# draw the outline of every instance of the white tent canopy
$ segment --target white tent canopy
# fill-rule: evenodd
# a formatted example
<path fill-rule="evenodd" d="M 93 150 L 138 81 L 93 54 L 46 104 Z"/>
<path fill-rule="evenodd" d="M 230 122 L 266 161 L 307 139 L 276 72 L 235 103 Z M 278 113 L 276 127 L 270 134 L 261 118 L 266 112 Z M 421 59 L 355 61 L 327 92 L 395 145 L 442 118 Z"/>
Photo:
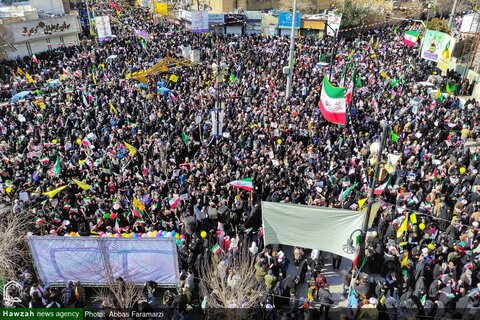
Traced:
<path fill-rule="evenodd" d="M 354 259 L 354 254 L 349 254 L 341 249 L 356 229 L 362 229 L 365 213 L 361 212 L 339 209 L 300 205 L 266 202 L 262 202 L 262 211 L 265 245 L 272 244 L 280 244 L 296 246 L 330 252 L 350 259 Z"/>

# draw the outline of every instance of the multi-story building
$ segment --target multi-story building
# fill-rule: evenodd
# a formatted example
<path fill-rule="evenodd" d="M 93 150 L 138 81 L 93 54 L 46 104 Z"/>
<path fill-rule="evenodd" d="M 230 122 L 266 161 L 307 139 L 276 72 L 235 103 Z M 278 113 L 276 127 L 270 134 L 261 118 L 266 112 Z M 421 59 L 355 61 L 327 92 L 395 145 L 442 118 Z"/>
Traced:
<path fill-rule="evenodd" d="M 5 44 L 7 58 L 13 59 L 19 56 L 21 57 L 56 48 L 63 46 L 70 46 L 79 44 L 79 34 L 81 31 L 77 13 L 70 10 L 69 2 L 66 0 L 32 0 L 28 1 L 15 1 L 8 5 L 0 5 L 0 28 L 3 34 L 3 41 Z"/>
<path fill-rule="evenodd" d="M 232 12 L 236 9 L 247 11 L 259 11 L 273 9 L 280 9 L 285 2 L 285 0 L 191 0 L 191 7 L 194 8 L 197 4 L 201 5 L 204 4 L 208 6 L 213 10 L 219 12 Z M 311 0 L 312 4 L 312 10 L 318 12 L 324 10 L 329 9 L 334 0 Z M 293 0 L 290 1 L 293 3 Z"/>

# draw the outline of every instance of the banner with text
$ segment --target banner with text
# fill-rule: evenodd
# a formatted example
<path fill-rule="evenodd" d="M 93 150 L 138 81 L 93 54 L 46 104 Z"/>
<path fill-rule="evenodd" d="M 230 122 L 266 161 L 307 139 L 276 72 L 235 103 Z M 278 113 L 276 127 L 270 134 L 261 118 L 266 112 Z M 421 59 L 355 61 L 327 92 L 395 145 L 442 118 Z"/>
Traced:
<path fill-rule="evenodd" d="M 208 11 L 204 10 L 200 11 L 191 11 L 191 31 L 194 32 L 208 32 L 209 30 L 209 16 Z"/>
<path fill-rule="evenodd" d="M 290 29 L 292 28 L 293 20 L 293 16 L 291 12 L 279 12 L 278 19 L 278 28 L 286 28 Z M 297 11 L 295 18 L 295 29 L 300 29 L 301 21 L 301 17 L 300 12 Z"/>
<path fill-rule="evenodd" d="M 341 13 L 337 13 L 333 11 L 329 11 L 327 17 L 327 21 L 328 25 L 327 28 L 327 35 L 331 36 L 336 37 L 340 28 L 342 18 L 342 14 Z"/>

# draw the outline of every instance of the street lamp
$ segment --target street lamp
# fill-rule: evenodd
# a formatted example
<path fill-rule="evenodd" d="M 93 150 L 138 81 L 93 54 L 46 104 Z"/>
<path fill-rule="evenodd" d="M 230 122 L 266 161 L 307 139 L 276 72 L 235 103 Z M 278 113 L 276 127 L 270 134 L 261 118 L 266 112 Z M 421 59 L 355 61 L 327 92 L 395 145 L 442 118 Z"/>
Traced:
<path fill-rule="evenodd" d="M 354 247 L 353 235 L 357 232 L 359 232 L 362 238 L 360 242 L 360 246 L 356 258 L 357 261 L 362 261 L 365 253 L 367 231 L 374 200 L 374 189 L 379 176 L 380 168 L 380 163 L 383 151 L 385 146 L 387 135 L 392 126 L 397 122 L 410 110 L 406 107 L 401 109 L 397 117 L 389 124 L 386 120 L 382 125 L 383 130 L 382 132 L 380 144 L 374 143 L 375 145 L 371 147 L 371 152 L 377 151 L 377 159 L 375 167 L 374 176 L 371 183 L 369 196 L 368 199 L 368 206 L 363 225 L 363 230 L 359 229 L 354 230 L 347 241 L 347 243 L 342 246 L 343 251 L 349 254 L 353 254 L 357 252 L 357 248 Z M 352 290 L 355 277 L 354 276 L 354 270 L 352 270 L 352 279 L 350 285 L 350 290 Z"/>
<path fill-rule="evenodd" d="M 356 251 L 356 249 L 354 245 L 353 236 L 356 232 L 361 232 L 359 233 L 363 235 L 363 231 L 360 229 L 355 229 L 351 234 L 349 238 L 348 240 L 347 238 L 347 243 L 342 246 L 343 251 L 349 254 L 354 254 Z"/>

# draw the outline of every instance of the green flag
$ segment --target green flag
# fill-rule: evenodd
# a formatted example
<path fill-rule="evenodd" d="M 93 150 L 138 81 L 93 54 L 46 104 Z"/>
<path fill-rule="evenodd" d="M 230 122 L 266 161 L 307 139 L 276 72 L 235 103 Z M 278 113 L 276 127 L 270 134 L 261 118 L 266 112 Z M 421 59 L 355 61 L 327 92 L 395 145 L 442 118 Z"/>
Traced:
<path fill-rule="evenodd" d="M 396 133 L 395 135 L 395 133 L 392 129 L 390 132 L 392 141 L 396 143 L 397 141 L 398 143 L 399 137 Z"/>
<path fill-rule="evenodd" d="M 358 182 L 356 183 L 350 187 L 348 188 L 340 195 L 339 200 L 340 201 L 341 201 L 348 197 L 348 196 L 351 192 L 358 184 Z"/>
<path fill-rule="evenodd" d="M 449 85 L 451 84 L 447 82 L 446 86 L 446 90 L 448 94 L 450 94 L 455 93 L 457 88 L 457 84 L 455 82 L 453 85 Z"/>
<path fill-rule="evenodd" d="M 234 83 L 236 78 L 235 79 L 235 74 L 232 73 L 230 76 L 230 80 L 229 78 L 230 82 L 230 83 Z"/>
<path fill-rule="evenodd" d="M 320 62 L 325 62 L 326 60 L 326 55 L 327 54 L 323 53 L 320 58 Z"/>
<path fill-rule="evenodd" d="M 184 131 L 182 131 L 181 135 L 182 141 L 186 144 L 184 145 L 188 145 L 189 141 L 188 137 Z"/>
<path fill-rule="evenodd" d="M 362 84 L 361 76 L 360 78 L 357 74 L 356 79 L 356 87 L 360 87 L 359 88 L 363 87 L 363 82 Z"/>
<path fill-rule="evenodd" d="M 398 27 L 396 25 L 393 30 L 393 33 L 396 34 L 397 34 Z"/>
<path fill-rule="evenodd" d="M 140 41 L 143 48 L 146 49 L 147 47 L 147 45 L 144 39 L 142 38 Z"/>
<path fill-rule="evenodd" d="M 95 73 L 97 69 L 96 65 L 94 63 L 92 66 L 92 73 Z"/>
<path fill-rule="evenodd" d="M 401 82 L 400 79 L 399 80 L 396 76 L 392 81 L 389 82 L 390 86 L 392 86 L 392 87 Z"/>

